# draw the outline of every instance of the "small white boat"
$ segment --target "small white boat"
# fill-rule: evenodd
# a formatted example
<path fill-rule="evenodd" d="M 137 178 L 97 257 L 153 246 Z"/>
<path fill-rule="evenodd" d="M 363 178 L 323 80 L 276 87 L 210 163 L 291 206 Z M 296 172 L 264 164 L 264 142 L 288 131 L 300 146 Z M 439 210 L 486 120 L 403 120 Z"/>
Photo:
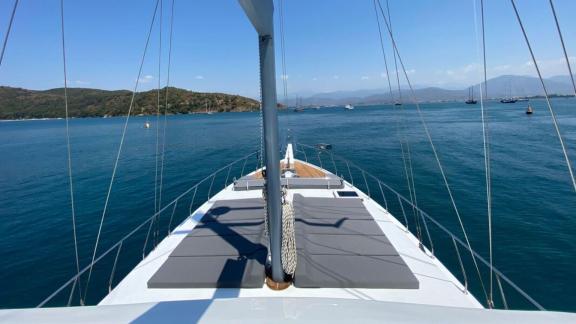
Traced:
<path fill-rule="evenodd" d="M 347 110 L 353 110 L 354 108 L 354 106 L 350 104 L 348 104 L 344 106 L 344 109 Z"/>
<path fill-rule="evenodd" d="M 149 129 L 151 127 L 151 123 L 148 121 L 146 121 L 144 125 L 145 130 L 146 129 Z"/>
<path fill-rule="evenodd" d="M 212 108 L 209 106 L 212 106 L 208 104 L 208 100 L 206 100 L 206 112 L 204 112 L 208 115 L 211 115 L 215 113 L 215 111 L 213 111 L 209 108 Z"/>

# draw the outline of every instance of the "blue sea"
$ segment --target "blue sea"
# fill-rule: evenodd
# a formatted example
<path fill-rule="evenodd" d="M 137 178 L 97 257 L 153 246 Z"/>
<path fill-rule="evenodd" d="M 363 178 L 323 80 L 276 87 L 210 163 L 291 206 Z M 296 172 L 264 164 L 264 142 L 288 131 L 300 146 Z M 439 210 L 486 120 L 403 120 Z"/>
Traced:
<path fill-rule="evenodd" d="M 531 100 L 535 113 L 531 116 L 525 115 L 526 101 L 513 104 L 487 103 L 492 167 L 494 266 L 549 310 L 576 311 L 576 194 L 573 190 L 560 146 L 544 100 Z M 76 273 L 68 183 L 64 120 L 0 121 L 0 308 L 34 307 Z M 426 136 L 414 106 L 405 104 L 402 108 L 392 106 L 368 106 L 349 111 L 339 108 L 326 108 L 296 113 L 286 111 L 280 113 L 281 137 L 291 136 L 295 141 L 306 144 L 329 143 L 333 145 L 332 152 L 355 163 L 404 195 L 409 196 L 404 175 L 399 137 L 404 136 L 410 144 L 419 207 L 461 238 L 462 233 Z M 259 113 L 227 113 L 223 114 L 169 116 L 167 120 L 163 202 L 167 203 L 216 169 L 259 149 L 260 145 Z M 465 105 L 460 103 L 422 104 L 422 110 L 473 247 L 481 256 L 488 257 L 488 229 L 480 105 Z M 82 267 L 90 262 L 123 125 L 124 118 L 71 119 L 70 127 L 79 252 Z M 99 253 L 104 251 L 154 213 L 156 132 L 158 125 L 155 117 L 133 117 L 130 121 L 102 232 Z M 576 100 L 559 98 L 552 101 L 572 161 L 576 161 Z M 133 241 L 122 248 L 114 280 L 115 285 L 141 258 L 145 232 L 135 236 Z M 429 225 L 436 254 L 458 278 L 462 278 L 451 240 Z M 87 303 L 94 305 L 107 289 L 115 251 L 95 272 L 90 284 Z M 530 308 L 507 284 L 503 283 L 508 303 L 519 308 Z M 480 301 L 484 298 L 473 268 L 467 266 L 467 273 L 471 288 Z M 191 201 L 178 206 L 175 219 L 178 223 L 185 217 Z M 246 169 L 254 170 L 259 162 L 255 156 L 247 161 Z M 59 298 L 66 303 L 71 288 L 67 288 Z M 309 152 L 306 158 L 319 165 L 318 157 Z M 397 205 L 390 210 L 401 219 Z M 148 119 L 153 126 L 149 129 L 142 127 Z M 484 283 L 488 284 L 487 271 L 483 269 Z M 495 282 L 494 295 L 501 296 Z M 372 193 L 376 192 L 374 184 L 369 184 Z"/>

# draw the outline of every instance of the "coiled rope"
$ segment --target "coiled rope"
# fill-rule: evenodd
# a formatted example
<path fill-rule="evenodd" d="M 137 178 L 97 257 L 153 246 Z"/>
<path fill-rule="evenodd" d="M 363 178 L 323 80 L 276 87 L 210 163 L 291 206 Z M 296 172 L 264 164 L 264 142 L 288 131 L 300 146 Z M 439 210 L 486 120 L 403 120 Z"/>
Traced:
<path fill-rule="evenodd" d="M 281 258 L 283 270 L 286 274 L 294 275 L 297 264 L 296 239 L 295 238 L 295 219 L 293 205 L 285 199 L 287 192 L 285 188 L 282 189 L 282 231 Z M 269 237 L 269 224 L 267 210 L 266 188 L 263 188 L 262 193 L 264 200 L 264 207 L 265 215 L 264 219 L 265 223 L 265 237 Z"/>
<path fill-rule="evenodd" d="M 285 202 L 282 207 L 282 264 L 284 272 L 292 276 L 295 272 L 297 264 L 296 242 L 295 235 L 295 222 L 293 205 L 289 202 Z"/>

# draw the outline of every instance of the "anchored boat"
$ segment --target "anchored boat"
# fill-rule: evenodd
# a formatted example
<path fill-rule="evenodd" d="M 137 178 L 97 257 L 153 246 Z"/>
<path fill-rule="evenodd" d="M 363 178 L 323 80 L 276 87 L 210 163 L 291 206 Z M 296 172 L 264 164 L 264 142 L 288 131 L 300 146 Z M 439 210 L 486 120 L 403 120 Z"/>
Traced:
<path fill-rule="evenodd" d="M 501 99 L 500 102 L 503 103 L 507 104 L 516 103 L 517 101 L 516 99 L 512 98 L 503 98 L 505 99 Z"/>
<path fill-rule="evenodd" d="M 469 98 L 464 102 L 467 104 L 477 104 L 477 100 L 474 99 L 474 92 L 473 87 L 470 87 L 469 90 Z"/>

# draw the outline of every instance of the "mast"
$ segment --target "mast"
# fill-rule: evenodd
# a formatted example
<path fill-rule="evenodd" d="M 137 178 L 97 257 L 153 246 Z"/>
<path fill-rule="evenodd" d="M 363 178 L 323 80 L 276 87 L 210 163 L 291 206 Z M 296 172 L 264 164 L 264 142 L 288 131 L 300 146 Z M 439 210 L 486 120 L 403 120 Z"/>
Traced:
<path fill-rule="evenodd" d="M 265 160 L 266 170 L 265 175 L 266 201 L 270 243 L 269 249 L 271 256 L 271 279 L 275 282 L 280 283 L 285 282 L 281 256 L 282 240 L 282 211 L 281 200 L 280 167 L 278 136 L 277 100 L 276 91 L 275 62 L 273 18 L 273 0 L 238 0 L 245 13 L 258 33 L 260 60 L 260 80 L 262 102 Z"/>

